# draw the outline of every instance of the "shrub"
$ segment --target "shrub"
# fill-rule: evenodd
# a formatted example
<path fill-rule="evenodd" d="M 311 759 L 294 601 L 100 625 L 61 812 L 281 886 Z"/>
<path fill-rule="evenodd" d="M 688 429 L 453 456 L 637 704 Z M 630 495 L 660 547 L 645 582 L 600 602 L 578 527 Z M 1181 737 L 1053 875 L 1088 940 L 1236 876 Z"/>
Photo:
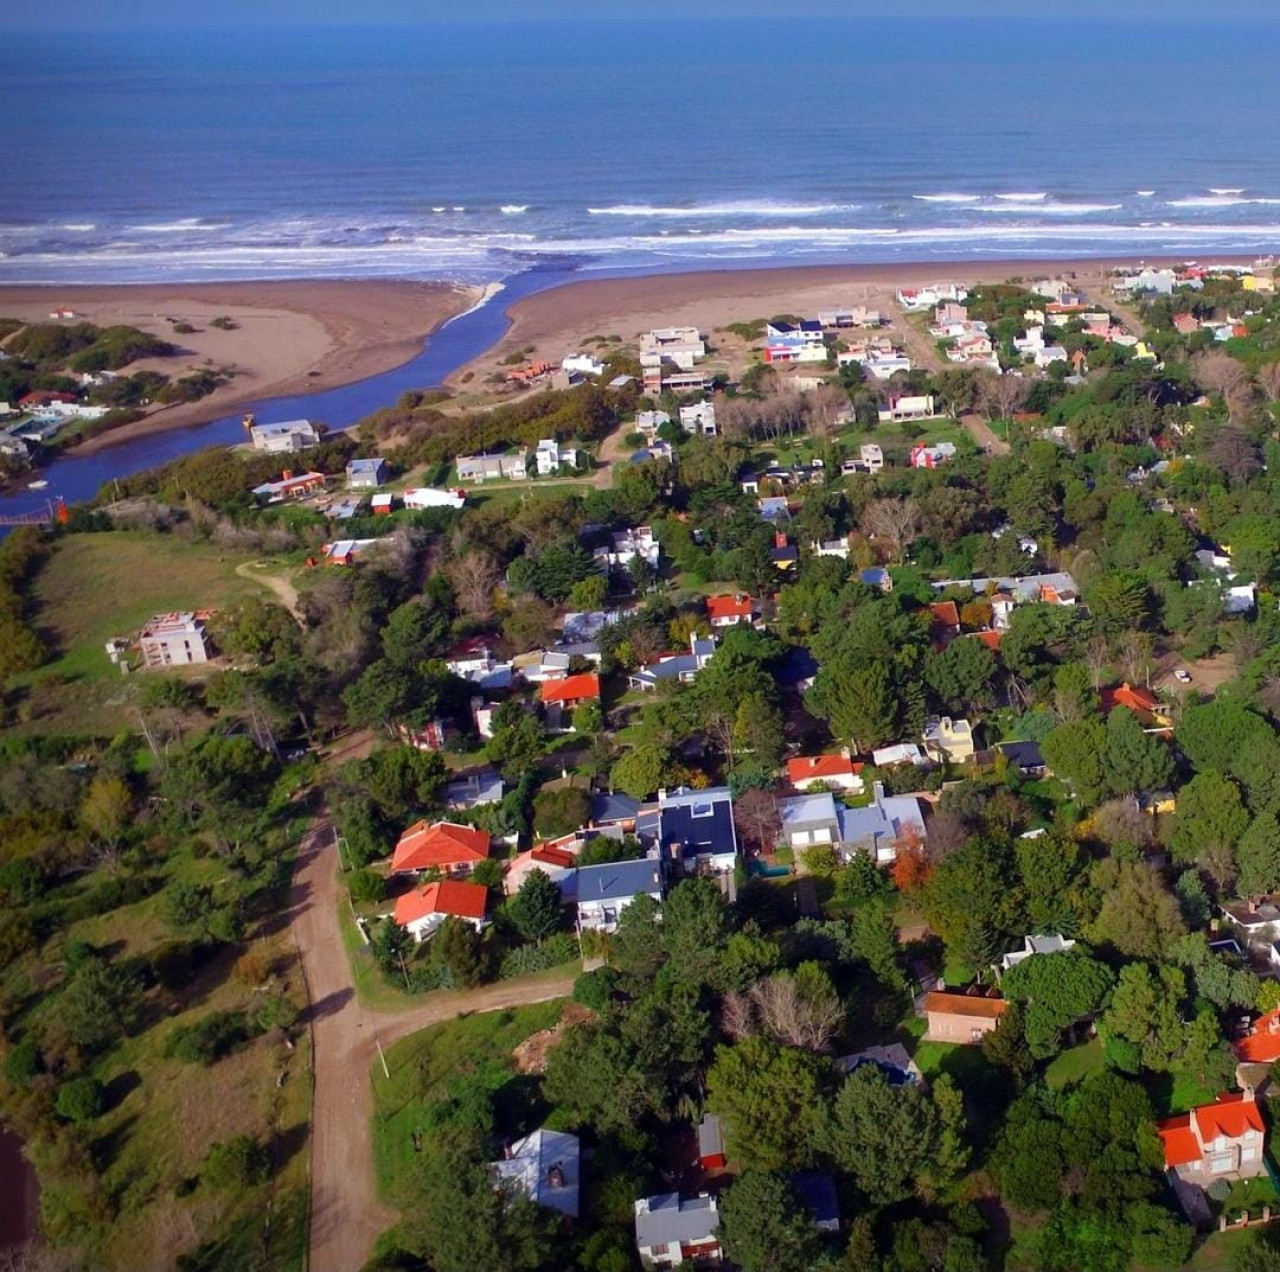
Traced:
<path fill-rule="evenodd" d="M 43 1071 L 44 1065 L 39 1046 L 34 1036 L 28 1035 L 10 1050 L 5 1060 L 4 1072 L 8 1081 L 16 1085 L 24 1085 Z"/>
<path fill-rule="evenodd" d="M 105 1089 L 100 1081 L 91 1077 L 79 1077 L 64 1083 L 58 1088 L 55 1107 L 59 1116 L 71 1122 L 80 1123 L 92 1120 L 102 1113 L 105 1106 Z"/>
<path fill-rule="evenodd" d="M 252 1038 L 255 1032 L 245 1012 L 226 1011 L 214 1013 L 193 1024 L 180 1026 L 171 1034 L 165 1044 L 164 1053 L 166 1057 L 209 1066 L 237 1049 Z"/>
<path fill-rule="evenodd" d="M 202 1171 L 203 1181 L 212 1188 L 221 1190 L 235 1187 L 248 1187 L 265 1181 L 270 1173 L 270 1160 L 265 1148 L 253 1136 L 241 1135 L 226 1141 L 213 1144 L 206 1157 Z"/>
<path fill-rule="evenodd" d="M 386 895 L 386 880 L 380 873 L 368 868 L 364 868 L 353 872 L 348 881 L 348 889 L 353 901 L 361 903 L 379 903 Z"/>
<path fill-rule="evenodd" d="M 578 949 L 576 939 L 570 933 L 559 933 L 548 938 L 540 945 L 527 945 L 511 950 L 503 957 L 500 968 L 500 977 L 505 978 L 535 973 L 559 966 L 577 957 Z"/>
<path fill-rule="evenodd" d="M 572 993 L 573 1001 L 594 1011 L 602 1011 L 611 1000 L 617 983 L 617 975 L 614 969 L 606 966 L 584 973 L 576 979 Z"/>

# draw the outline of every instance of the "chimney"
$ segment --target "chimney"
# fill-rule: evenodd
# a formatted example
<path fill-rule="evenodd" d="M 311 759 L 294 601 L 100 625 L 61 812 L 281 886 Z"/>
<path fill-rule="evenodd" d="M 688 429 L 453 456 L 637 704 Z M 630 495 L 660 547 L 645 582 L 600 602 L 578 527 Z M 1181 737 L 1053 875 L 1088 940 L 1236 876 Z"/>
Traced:
<path fill-rule="evenodd" d="M 548 1183 L 549 1187 L 559 1189 L 565 1187 L 565 1178 L 563 1170 L 560 1164 L 552 1164 L 548 1170 Z"/>
<path fill-rule="evenodd" d="M 287 481 L 292 480 L 294 476 L 294 471 L 291 469 L 283 469 L 281 476 L 281 481 Z"/>
<path fill-rule="evenodd" d="M 775 532 L 775 548 L 781 549 L 788 546 L 788 540 L 786 534 L 781 532 Z"/>

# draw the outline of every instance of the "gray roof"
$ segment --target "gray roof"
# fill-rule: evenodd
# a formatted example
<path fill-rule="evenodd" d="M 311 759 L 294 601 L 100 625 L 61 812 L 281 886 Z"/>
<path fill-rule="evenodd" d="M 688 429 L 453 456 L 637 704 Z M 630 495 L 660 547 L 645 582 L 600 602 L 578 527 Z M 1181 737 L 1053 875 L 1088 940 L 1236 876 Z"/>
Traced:
<path fill-rule="evenodd" d="M 829 792 L 787 798 L 779 801 L 779 813 L 784 831 L 820 823 L 830 823 L 837 822 L 837 807 L 833 796 Z"/>
<path fill-rule="evenodd" d="M 511 1183 L 538 1204 L 553 1208 L 575 1219 L 579 1216 L 580 1146 L 577 1136 L 543 1128 L 512 1144 L 510 1157 L 493 1164 L 500 1178 Z M 549 1173 L 557 1167 L 564 1179 L 559 1185 L 552 1185 Z"/>
<path fill-rule="evenodd" d="M 724 1154 L 724 1143 L 721 1123 L 719 1118 L 712 1114 L 708 1114 L 697 1128 L 698 1148 L 699 1156 L 703 1158 Z"/>
<path fill-rule="evenodd" d="M 378 456 L 373 458 L 359 458 L 351 460 L 346 466 L 346 470 L 349 474 L 362 473 L 375 474 L 386 462 Z"/>
<path fill-rule="evenodd" d="M 635 819 L 640 809 L 640 801 L 622 793 L 600 793 L 591 797 L 590 812 L 592 821 L 598 823 L 627 821 Z"/>
<path fill-rule="evenodd" d="M 655 857 L 636 860 L 581 867 L 578 871 L 578 894 L 579 904 L 631 898 L 637 895 L 661 892 L 661 865 Z"/>
<path fill-rule="evenodd" d="M 842 841 L 851 845 L 867 841 L 888 843 L 900 836 L 905 826 L 914 825 L 920 834 L 924 834 L 924 825 L 918 802 L 914 797 L 885 797 L 864 808 L 851 809 L 841 805 L 837 809 Z"/>
<path fill-rule="evenodd" d="M 663 1244 L 670 1245 L 704 1241 L 715 1232 L 719 1224 L 716 1201 L 707 1195 L 682 1200 L 678 1193 L 668 1193 L 647 1198 L 648 1211 L 636 1209 L 635 1228 L 637 1245 L 647 1248 Z"/>

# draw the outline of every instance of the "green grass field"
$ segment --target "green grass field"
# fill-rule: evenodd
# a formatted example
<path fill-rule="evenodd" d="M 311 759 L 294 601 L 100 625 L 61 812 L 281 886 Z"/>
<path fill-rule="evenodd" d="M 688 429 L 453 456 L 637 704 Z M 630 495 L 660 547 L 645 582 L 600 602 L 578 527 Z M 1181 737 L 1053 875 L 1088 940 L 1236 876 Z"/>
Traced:
<path fill-rule="evenodd" d="M 1045 1082 L 1051 1090 L 1058 1091 L 1077 1084 L 1085 1078 L 1101 1071 L 1103 1067 L 1103 1048 L 1101 1039 L 1095 1038 L 1088 1042 L 1061 1052 L 1045 1069 Z"/>

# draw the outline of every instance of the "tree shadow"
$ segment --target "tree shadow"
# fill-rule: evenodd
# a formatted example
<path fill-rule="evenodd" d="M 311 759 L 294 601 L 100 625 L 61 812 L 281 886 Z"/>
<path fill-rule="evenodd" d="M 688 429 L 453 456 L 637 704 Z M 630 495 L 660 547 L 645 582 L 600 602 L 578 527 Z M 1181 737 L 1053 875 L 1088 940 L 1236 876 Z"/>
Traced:
<path fill-rule="evenodd" d="M 338 1013 L 354 996 L 354 991 L 352 987 L 348 986 L 329 994 L 309 1006 L 303 1014 L 303 1020 L 312 1023 Z"/>
<path fill-rule="evenodd" d="M 309 1130 L 307 1123 L 303 1122 L 288 1128 L 275 1136 L 273 1145 L 274 1167 L 278 1174 L 308 1144 Z"/>
<path fill-rule="evenodd" d="M 123 1103 L 132 1092 L 140 1088 L 143 1080 L 135 1070 L 126 1070 L 115 1075 L 106 1085 L 104 1089 L 105 1103 L 105 1111 L 109 1112 Z"/>
<path fill-rule="evenodd" d="M 100 1174 L 105 1174 L 125 1147 L 132 1131 L 139 1120 L 138 1114 L 131 1114 L 108 1132 L 92 1141 L 90 1151 L 96 1171 Z"/>

